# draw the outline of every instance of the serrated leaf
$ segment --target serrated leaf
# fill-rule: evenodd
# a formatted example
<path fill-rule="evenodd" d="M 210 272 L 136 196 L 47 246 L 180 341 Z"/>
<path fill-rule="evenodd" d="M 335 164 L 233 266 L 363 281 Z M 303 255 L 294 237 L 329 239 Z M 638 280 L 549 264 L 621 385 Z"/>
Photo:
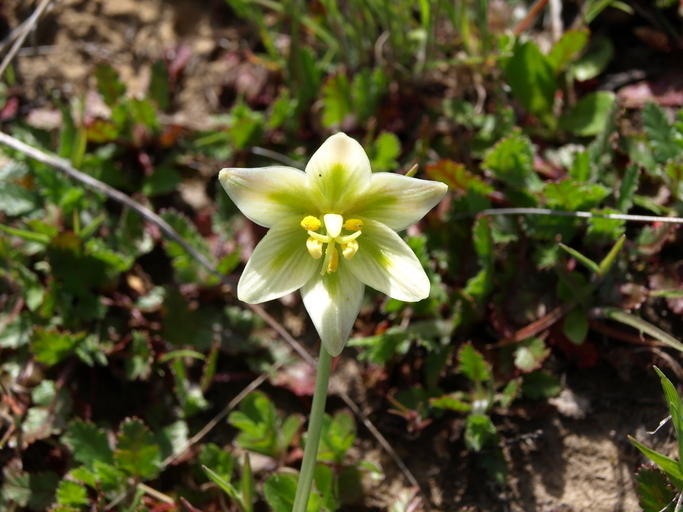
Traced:
<path fill-rule="evenodd" d="M 333 462 L 340 464 L 344 461 L 346 455 L 346 451 L 352 446 L 356 436 L 356 426 L 353 416 L 347 411 L 340 411 L 333 417 L 326 414 L 323 420 L 323 424 L 317 459 L 320 461 Z"/>
<path fill-rule="evenodd" d="M 630 436 L 628 437 L 632 444 L 638 448 L 644 455 L 657 464 L 667 475 L 671 480 L 675 487 L 679 490 L 683 490 L 683 473 L 678 462 L 645 446 Z"/>
<path fill-rule="evenodd" d="M 119 469 L 136 478 L 146 479 L 156 474 L 160 460 L 160 448 L 155 442 L 154 436 L 141 420 L 134 418 L 128 418 L 122 423 L 117 440 L 117 445 L 114 455 L 114 462 Z"/>
<path fill-rule="evenodd" d="M 56 495 L 57 500 L 60 505 L 88 505 L 90 502 L 86 488 L 79 483 L 67 480 L 62 480 L 57 488 Z"/>
<path fill-rule="evenodd" d="M 339 500 L 337 498 L 337 491 L 336 480 L 331 468 L 324 464 L 317 464 L 314 473 L 314 482 L 316 490 L 321 493 L 322 499 L 320 504 L 321 510 L 334 511 L 338 510 L 340 506 Z"/>
<path fill-rule="evenodd" d="M 99 63 L 95 69 L 95 75 L 97 82 L 98 91 L 102 96 L 105 102 L 108 106 L 112 106 L 118 102 L 124 95 L 126 91 L 126 87 L 120 80 L 118 74 L 111 65 L 104 63 Z"/>
<path fill-rule="evenodd" d="M 639 504 L 644 512 L 673 512 L 675 508 L 675 499 L 677 494 L 675 490 L 669 483 L 664 473 L 653 466 L 649 464 L 640 467 L 637 471 L 635 477 L 637 482 L 636 489 L 639 499 Z"/>
<path fill-rule="evenodd" d="M 522 393 L 529 398 L 533 399 L 546 398 L 552 397 L 558 395 L 561 389 L 559 378 L 543 370 L 537 370 L 523 376 Z"/>
<path fill-rule="evenodd" d="M 542 183 L 539 177 L 534 171 L 534 150 L 529 138 L 518 129 L 514 129 L 512 134 L 500 140 L 486 155 L 481 165 L 483 169 L 488 169 L 498 179 L 515 188 L 525 188 L 533 191 L 540 190 Z"/>
<path fill-rule="evenodd" d="M 505 69 L 506 78 L 514 96 L 524 107 L 528 111 L 540 117 L 546 122 L 551 122 L 555 93 L 558 87 L 555 77 L 555 71 L 552 64 L 546 56 L 542 54 L 537 45 L 532 41 L 528 41 L 515 46 L 512 57 L 508 59 Z"/>
<path fill-rule="evenodd" d="M 53 366 L 73 354 L 78 346 L 85 338 L 85 333 L 81 333 L 59 332 L 55 329 L 45 329 L 41 327 L 36 327 L 31 335 L 30 349 L 35 356 L 37 361 Z"/>
<path fill-rule="evenodd" d="M 127 380 L 147 380 L 151 374 L 153 358 L 152 350 L 145 331 L 140 331 L 134 330 L 131 334 L 132 339 L 128 346 L 130 353 L 125 362 L 124 370 Z"/>
<path fill-rule="evenodd" d="M 485 382 L 491 379 L 490 367 L 481 354 L 468 342 L 459 349 L 457 358 L 459 362 L 458 371 L 474 382 L 479 383 Z"/>
<path fill-rule="evenodd" d="M 159 109 L 163 111 L 168 110 L 170 98 L 169 73 L 166 65 L 160 58 L 153 63 L 149 87 L 149 95 L 151 99 L 155 101 Z"/>
<path fill-rule="evenodd" d="M 543 362 L 550 353 L 550 349 L 546 347 L 544 341 L 540 338 L 531 338 L 520 342 L 515 350 L 514 359 L 514 363 L 517 368 L 525 372 L 529 372 L 540 368 Z"/>
<path fill-rule="evenodd" d="M 398 166 L 397 159 L 401 152 L 401 147 L 399 139 L 395 134 L 388 132 L 381 132 L 374 142 L 371 160 L 372 172 L 395 170 Z"/>
<path fill-rule="evenodd" d="M 610 194 L 610 190 L 600 184 L 578 183 L 572 179 L 566 179 L 558 183 L 549 183 L 544 190 L 547 205 L 552 208 L 570 211 L 580 211 L 590 209 L 596 207 Z"/>
<path fill-rule="evenodd" d="M 61 440 L 71 448 L 74 458 L 85 465 L 88 469 L 93 469 L 95 461 L 99 461 L 109 464 L 113 464 L 113 452 L 109 444 L 107 434 L 92 423 L 87 422 L 77 419 L 70 422 L 68 426 L 67 431 Z"/>
<path fill-rule="evenodd" d="M 329 128 L 337 126 L 352 112 L 351 95 L 351 88 L 348 79 L 345 74 L 340 73 L 327 79 L 323 86 L 322 92 L 323 96 L 323 107 L 322 122 L 324 127 Z"/>
<path fill-rule="evenodd" d="M 644 128 L 648 137 L 649 144 L 658 163 L 663 163 L 672 158 L 680 157 L 683 153 L 683 148 L 676 142 L 676 138 L 680 139 L 675 129 L 669 121 L 665 113 L 661 107 L 655 103 L 651 102 L 645 104 L 642 111 L 642 117 Z"/>
<path fill-rule="evenodd" d="M 620 212 L 625 213 L 633 206 L 633 196 L 638 188 L 640 172 L 640 168 L 637 164 L 632 164 L 627 166 L 620 184 L 616 207 Z"/>
<path fill-rule="evenodd" d="M 487 415 L 481 414 L 471 414 L 466 418 L 465 438 L 465 442 L 468 449 L 478 452 L 488 444 L 493 443 L 497 436 L 497 431 L 491 420 Z"/>

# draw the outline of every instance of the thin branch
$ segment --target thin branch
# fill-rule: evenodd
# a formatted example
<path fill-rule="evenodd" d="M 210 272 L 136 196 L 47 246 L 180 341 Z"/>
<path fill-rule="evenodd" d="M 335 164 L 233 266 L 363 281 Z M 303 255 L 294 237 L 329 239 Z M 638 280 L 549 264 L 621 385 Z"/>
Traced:
<path fill-rule="evenodd" d="M 607 214 L 579 211 L 575 212 L 556 210 L 537 208 L 501 208 L 499 209 L 487 209 L 479 211 L 459 213 L 451 216 L 451 220 L 457 220 L 472 217 L 479 215 L 538 215 L 555 216 L 579 218 L 597 218 L 615 220 L 621 220 L 635 222 L 657 222 L 683 224 L 683 217 L 652 216 L 621 214 Z"/>
<path fill-rule="evenodd" d="M 8 53 L 5 57 L 0 65 L 0 78 L 3 75 L 7 67 L 21 47 L 26 38 L 33 29 L 44 12 L 52 0 L 42 0 L 36 9 L 28 19 L 27 21 L 22 24 L 22 29 L 18 32 L 16 40 Z"/>

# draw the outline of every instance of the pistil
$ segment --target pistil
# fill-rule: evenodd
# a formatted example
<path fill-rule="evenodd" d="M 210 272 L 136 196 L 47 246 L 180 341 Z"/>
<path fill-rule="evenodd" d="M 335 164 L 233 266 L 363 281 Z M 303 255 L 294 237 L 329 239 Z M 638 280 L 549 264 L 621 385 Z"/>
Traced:
<path fill-rule="evenodd" d="M 301 227 L 307 231 L 309 236 L 306 242 L 306 246 L 309 253 L 315 260 L 323 257 L 323 247 L 326 243 L 325 256 L 321 270 L 321 275 L 332 273 L 337 271 L 339 263 L 339 251 L 336 247 L 336 243 L 340 245 L 342 255 L 348 261 L 359 251 L 359 244 L 356 239 L 362 234 L 363 222 L 358 219 L 347 219 L 345 222 L 341 214 L 326 214 L 321 218 L 308 215 L 301 222 Z M 347 235 L 342 235 L 342 229 L 355 232 Z M 325 234 L 319 233 L 318 230 L 324 226 Z"/>

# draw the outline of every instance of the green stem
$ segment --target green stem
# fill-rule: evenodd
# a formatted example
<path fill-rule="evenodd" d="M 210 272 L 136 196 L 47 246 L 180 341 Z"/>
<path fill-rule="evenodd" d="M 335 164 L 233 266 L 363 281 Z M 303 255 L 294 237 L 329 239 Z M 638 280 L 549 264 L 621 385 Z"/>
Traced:
<path fill-rule="evenodd" d="M 332 355 L 321 345 L 316 381 L 305 447 L 294 504 L 292 512 L 306 512 L 310 495 L 316 464 L 318 449 L 321 433 L 331 366 Z"/>

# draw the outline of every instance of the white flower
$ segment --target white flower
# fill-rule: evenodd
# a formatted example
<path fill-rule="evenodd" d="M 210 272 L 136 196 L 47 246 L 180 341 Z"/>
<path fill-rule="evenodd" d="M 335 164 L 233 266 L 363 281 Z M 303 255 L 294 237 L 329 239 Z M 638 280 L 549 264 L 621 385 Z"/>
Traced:
<path fill-rule="evenodd" d="M 239 300 L 255 304 L 278 298 L 300 288 L 306 307 L 326 349 L 335 357 L 343 349 L 359 311 L 366 285 L 401 301 L 417 301 L 428 297 L 430 289 L 429 280 L 415 255 L 395 231 L 403 230 L 420 219 L 443 198 L 447 190 L 446 184 L 389 173 L 372 173 L 367 155 L 358 142 L 342 133 L 330 137 L 311 158 L 304 172 L 291 167 L 277 166 L 251 169 L 227 168 L 220 171 L 219 180 L 234 203 L 252 221 L 270 229 L 254 250 L 239 281 L 237 292 Z"/>

